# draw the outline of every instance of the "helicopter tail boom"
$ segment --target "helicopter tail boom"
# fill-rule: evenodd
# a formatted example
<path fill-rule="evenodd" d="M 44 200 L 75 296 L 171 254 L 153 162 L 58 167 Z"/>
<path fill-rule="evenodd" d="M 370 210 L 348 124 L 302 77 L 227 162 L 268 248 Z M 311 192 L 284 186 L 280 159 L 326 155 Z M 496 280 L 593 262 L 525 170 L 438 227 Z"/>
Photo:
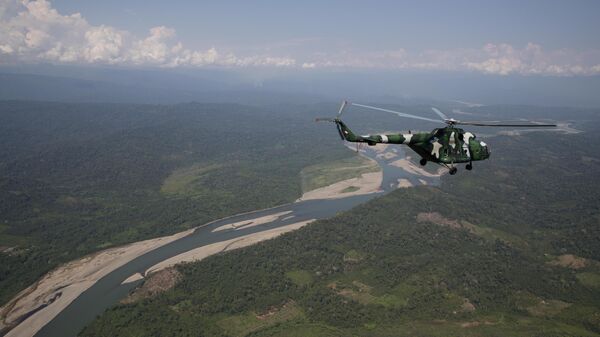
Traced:
<path fill-rule="evenodd" d="M 337 119 L 333 122 L 335 122 L 339 132 L 343 139 L 350 142 L 365 142 L 367 141 L 363 137 L 355 135 L 345 123 L 339 119 Z"/>
<path fill-rule="evenodd" d="M 340 119 L 343 112 L 348 105 L 353 105 L 373 109 L 387 111 L 392 111 L 390 110 L 384 109 L 343 101 L 336 116 L 333 118 L 317 118 L 316 122 L 323 121 L 332 122 L 336 124 L 336 128 L 341 139 L 349 142 L 366 143 L 371 146 L 379 143 L 402 144 L 408 145 L 428 141 L 430 136 L 430 133 L 406 134 L 385 134 L 365 135 L 361 136 L 354 134 L 346 124 Z M 424 118 L 420 117 L 409 115 L 422 120 Z M 396 113 L 403 116 L 407 114 Z M 434 121 L 430 119 L 424 119 Z"/>

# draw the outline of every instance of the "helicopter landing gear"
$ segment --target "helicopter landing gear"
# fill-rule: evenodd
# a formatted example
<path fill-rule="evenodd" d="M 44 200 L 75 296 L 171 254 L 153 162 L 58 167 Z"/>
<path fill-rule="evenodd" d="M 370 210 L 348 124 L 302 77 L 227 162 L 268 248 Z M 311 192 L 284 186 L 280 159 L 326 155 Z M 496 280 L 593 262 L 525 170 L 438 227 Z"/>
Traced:
<path fill-rule="evenodd" d="M 447 168 L 450 175 L 455 175 L 457 172 L 457 168 L 451 163 L 450 165 L 443 163 L 441 163 L 439 164 Z"/>
<path fill-rule="evenodd" d="M 470 170 L 469 171 L 473 169 L 472 163 L 470 163 L 465 166 L 466 170 Z"/>
<path fill-rule="evenodd" d="M 421 166 L 425 166 L 427 164 L 427 160 L 425 158 L 421 158 L 419 162 Z"/>

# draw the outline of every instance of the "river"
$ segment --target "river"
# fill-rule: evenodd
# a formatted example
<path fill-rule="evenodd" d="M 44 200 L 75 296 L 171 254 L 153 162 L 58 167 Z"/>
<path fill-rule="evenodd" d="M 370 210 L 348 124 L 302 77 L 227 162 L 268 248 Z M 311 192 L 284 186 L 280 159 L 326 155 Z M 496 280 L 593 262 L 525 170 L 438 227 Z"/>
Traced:
<path fill-rule="evenodd" d="M 80 295 L 34 336 L 41 337 L 63 337 L 76 336 L 88 324 L 110 307 L 114 305 L 127 296 L 130 291 L 140 284 L 142 280 L 124 284 L 121 283 L 130 276 L 138 272 L 143 275 L 146 270 L 160 262 L 177 255 L 199 247 L 307 220 L 329 218 L 340 212 L 348 210 L 371 199 L 389 192 L 397 187 L 399 179 L 406 179 L 416 186 L 421 185 L 423 180 L 429 185 L 436 185 L 440 182 L 438 177 L 426 177 L 412 174 L 389 163 L 405 157 L 405 148 L 397 146 L 387 148 L 395 154 L 394 158 L 386 159 L 371 148 L 364 149 L 362 153 L 368 157 L 377 161 L 383 173 L 381 188 L 382 192 L 336 199 L 308 200 L 280 206 L 266 210 L 262 210 L 235 216 L 213 222 L 208 225 L 196 229 L 194 233 L 151 251 L 134 259 L 103 277 Z M 234 230 L 211 231 L 216 228 L 227 224 L 256 218 L 286 211 L 291 211 L 287 216 L 262 225 Z"/>

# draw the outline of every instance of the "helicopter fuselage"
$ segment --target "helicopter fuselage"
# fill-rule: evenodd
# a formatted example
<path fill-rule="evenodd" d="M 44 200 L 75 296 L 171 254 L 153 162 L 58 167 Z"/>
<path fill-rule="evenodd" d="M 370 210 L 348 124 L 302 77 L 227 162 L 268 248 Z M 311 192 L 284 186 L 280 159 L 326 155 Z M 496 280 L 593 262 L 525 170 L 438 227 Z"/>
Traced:
<path fill-rule="evenodd" d="M 490 155 L 490 150 L 484 142 L 476 140 L 476 136 L 472 133 L 456 127 L 458 125 L 464 125 L 494 127 L 526 127 L 530 128 L 549 127 L 556 127 L 557 124 L 529 122 L 531 123 L 494 121 L 461 121 L 448 117 L 438 109 L 432 106 L 432 109 L 440 119 L 435 119 L 373 106 L 343 101 L 341 106 L 335 118 L 316 118 L 316 121 L 325 121 L 335 123 L 338 132 L 342 140 L 360 143 L 366 143 L 371 146 L 381 143 L 398 144 L 405 144 L 421 156 L 420 164 L 424 166 L 430 161 L 447 167 L 451 176 L 457 172 L 456 163 L 468 163 L 464 166 L 468 171 L 473 169 L 472 162 L 488 159 Z M 408 118 L 437 123 L 444 123 L 448 126 L 442 128 L 437 128 L 430 132 L 389 134 L 381 134 L 357 136 L 349 129 L 341 119 L 342 112 L 349 105 L 375 110 L 392 113 L 400 117 Z"/>
<path fill-rule="evenodd" d="M 341 120 L 337 120 L 341 134 L 346 141 L 353 142 L 367 143 L 369 145 L 375 145 L 379 143 L 390 144 L 405 144 L 422 157 L 423 160 L 442 164 L 469 163 L 473 161 L 486 160 L 490 155 L 490 151 L 486 143 L 477 140 L 474 134 L 453 126 L 449 126 L 442 128 L 437 128 L 430 132 L 369 135 L 360 136 L 354 135 L 346 125 Z"/>

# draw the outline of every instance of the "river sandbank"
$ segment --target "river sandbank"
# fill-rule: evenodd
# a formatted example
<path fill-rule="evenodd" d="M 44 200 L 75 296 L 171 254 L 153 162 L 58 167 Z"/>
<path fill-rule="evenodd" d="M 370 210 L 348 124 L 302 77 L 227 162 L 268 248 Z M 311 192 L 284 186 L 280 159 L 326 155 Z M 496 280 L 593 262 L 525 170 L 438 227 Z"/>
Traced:
<path fill-rule="evenodd" d="M 173 266 L 180 263 L 199 261 L 211 255 L 231 250 L 248 246 L 262 241 L 271 239 L 283 234 L 300 228 L 315 220 L 314 218 L 309 220 L 303 221 L 272 229 L 256 233 L 250 234 L 237 238 L 211 244 L 196 248 L 163 261 L 149 268 L 145 273 L 145 278 L 151 274 Z"/>
<path fill-rule="evenodd" d="M 12 300 L 0 309 L 0 316 L 3 327 L 15 326 L 6 335 L 6 337 L 21 336 L 32 336 L 38 331 L 83 292 L 104 276 L 135 258 L 164 245 L 193 233 L 193 229 L 168 236 L 142 241 L 119 247 L 111 248 L 70 262 L 58 267 L 45 275 L 37 282 L 21 292 Z"/>

